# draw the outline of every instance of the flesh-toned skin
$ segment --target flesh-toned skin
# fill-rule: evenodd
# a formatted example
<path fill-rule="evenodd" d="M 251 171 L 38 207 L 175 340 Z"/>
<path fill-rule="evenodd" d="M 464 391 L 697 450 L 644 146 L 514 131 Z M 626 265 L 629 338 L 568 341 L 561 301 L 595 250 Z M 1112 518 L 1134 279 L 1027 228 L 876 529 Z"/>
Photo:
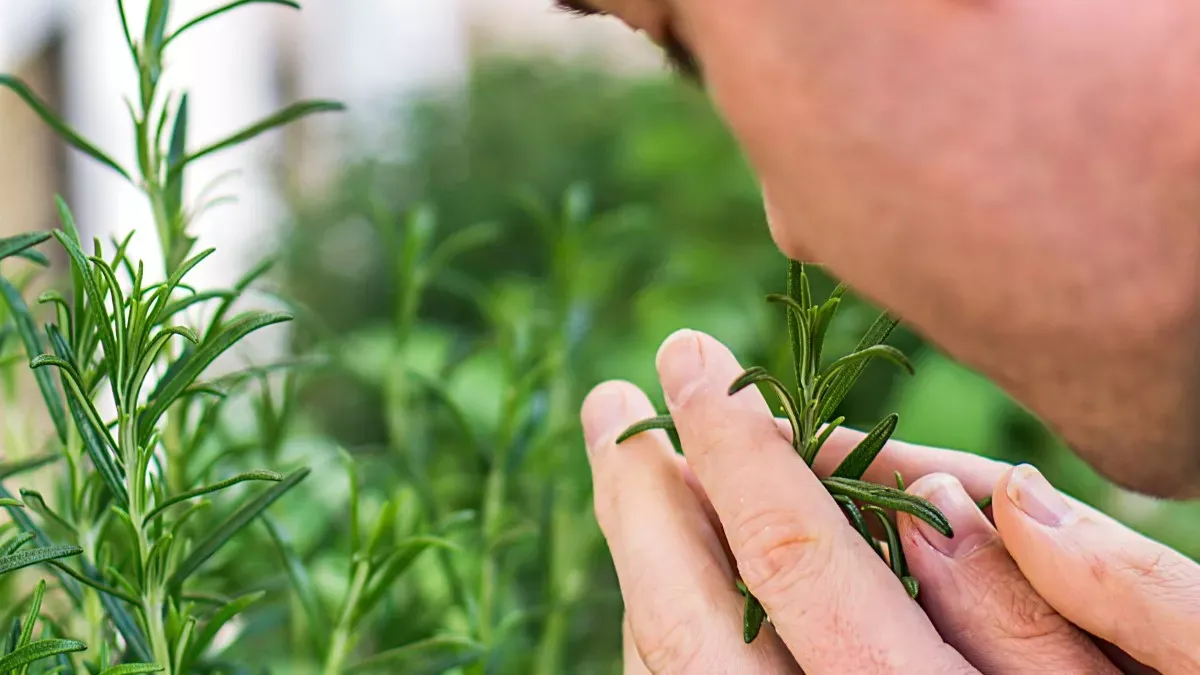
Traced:
<path fill-rule="evenodd" d="M 680 56 L 689 51 L 706 88 L 764 186 L 772 235 L 784 254 L 820 262 L 864 296 L 887 308 L 954 357 L 986 374 L 1055 429 L 1088 463 L 1121 486 L 1164 497 L 1200 497 L 1200 189 L 1200 5 L 1191 0 L 898 0 L 886 2 L 832 2 L 813 0 L 589 0 L 578 8 L 617 16 Z"/>

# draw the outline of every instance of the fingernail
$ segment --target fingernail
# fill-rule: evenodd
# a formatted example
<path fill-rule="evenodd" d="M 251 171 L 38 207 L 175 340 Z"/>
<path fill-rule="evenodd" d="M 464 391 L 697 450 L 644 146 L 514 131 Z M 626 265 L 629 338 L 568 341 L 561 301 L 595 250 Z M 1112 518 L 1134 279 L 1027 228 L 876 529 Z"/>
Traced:
<path fill-rule="evenodd" d="M 1038 522 L 1051 527 L 1056 527 L 1064 523 L 1072 513 L 1071 507 L 1063 497 L 1044 477 L 1035 467 L 1025 464 L 1013 468 L 1006 490 L 1009 499 L 1023 512 Z"/>
<path fill-rule="evenodd" d="M 684 329 L 674 333 L 666 339 L 658 351 L 656 362 L 660 380 L 669 406 L 675 407 L 683 404 L 704 378 L 704 363 L 701 351 L 699 336 L 695 331 Z"/>
<path fill-rule="evenodd" d="M 914 518 L 919 531 L 931 546 L 949 558 L 964 558 L 997 537 L 995 531 L 956 478 L 943 474 L 935 474 L 923 478 L 913 486 L 912 491 L 935 505 L 950 521 L 954 534 L 954 538 L 947 538 L 922 520 Z"/>
<path fill-rule="evenodd" d="M 596 451 L 615 438 L 623 429 L 621 428 L 625 419 L 625 398 L 621 387 L 610 384 L 602 384 L 590 393 L 582 407 L 581 420 L 587 449 L 589 456 L 594 455 Z"/>

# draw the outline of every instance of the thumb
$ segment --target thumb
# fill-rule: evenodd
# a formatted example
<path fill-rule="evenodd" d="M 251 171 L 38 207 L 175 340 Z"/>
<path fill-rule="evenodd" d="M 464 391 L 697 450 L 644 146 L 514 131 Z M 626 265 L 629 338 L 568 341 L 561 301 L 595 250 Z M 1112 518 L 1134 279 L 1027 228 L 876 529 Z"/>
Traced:
<path fill-rule="evenodd" d="M 1176 551 L 1144 537 L 1087 506 L 1061 495 L 1034 467 L 1023 465 L 1010 469 L 994 488 L 993 513 L 1000 536 L 1024 575 L 1043 598 L 1067 620 L 1164 673 L 1200 673 L 1200 566 Z"/>

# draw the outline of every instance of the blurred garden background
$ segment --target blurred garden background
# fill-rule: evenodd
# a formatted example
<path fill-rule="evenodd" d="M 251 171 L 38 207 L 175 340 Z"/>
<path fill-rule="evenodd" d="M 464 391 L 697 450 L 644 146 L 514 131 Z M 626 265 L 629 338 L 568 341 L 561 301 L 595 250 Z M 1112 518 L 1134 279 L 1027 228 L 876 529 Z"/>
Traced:
<path fill-rule="evenodd" d="M 253 163 L 223 185 L 246 204 L 225 205 L 206 217 L 202 236 L 225 248 L 213 278 L 237 278 L 242 241 L 278 256 L 258 301 L 288 306 L 298 317 L 277 344 L 244 358 L 292 364 L 290 369 L 265 373 L 220 419 L 213 434 L 252 457 L 312 466 L 315 475 L 272 509 L 318 605 L 333 606 L 343 585 L 351 488 L 341 467 L 345 452 L 362 466 L 359 513 L 366 520 L 386 499 L 401 498 L 409 525 L 455 543 L 420 555 L 361 629 L 364 654 L 482 623 L 486 657 L 463 672 L 545 675 L 619 673 L 621 605 L 613 571 L 591 512 L 591 484 L 576 413 L 584 394 L 602 379 L 627 378 L 661 400 L 652 365 L 659 342 L 681 326 L 707 331 L 731 346 L 743 362 L 787 373 L 786 323 L 763 296 L 784 289 L 784 260 L 768 237 L 758 186 L 701 91 L 670 78 L 652 53 L 617 35 L 616 26 L 557 17 L 539 2 L 492 1 L 423 20 L 442 46 L 341 59 L 345 79 L 372 80 L 355 65 L 370 63 L 380 84 L 352 101 L 350 114 L 309 134 L 279 135 L 228 161 Z M 914 358 L 915 378 L 875 365 L 842 406 L 850 426 L 870 424 L 889 411 L 900 413 L 897 438 L 1035 464 L 1062 489 L 1192 556 L 1200 556 L 1196 505 L 1167 505 L 1115 489 L 1088 469 L 1030 416 L 989 382 L 946 358 L 918 336 L 901 330 L 891 341 Z M 228 595 L 262 588 L 276 601 L 248 611 L 220 660 L 252 672 L 308 672 L 305 597 L 265 527 L 244 532 L 217 571 Z M 0 224 L 5 234 L 50 227 L 55 192 L 93 201 L 83 227 L 122 229 L 114 213 L 137 219 L 137 202 L 114 202 L 15 106 L 0 96 L 0 147 L 5 147 Z M 42 44 L 31 44 L 2 64 L 41 78 L 60 101 L 85 84 L 70 62 L 69 20 L 81 9 L 66 7 Z M 828 351 L 849 350 L 874 317 L 874 308 L 858 302 L 844 310 Z M 6 438 L 35 432 L 38 420 L 9 406 L 3 413 Z M 390 77 L 386 70 L 412 68 L 425 52 L 441 64 L 438 77 Z M 272 50 L 304 63 L 299 32 L 281 32 Z M 277 67 L 258 85 L 289 87 L 308 69 Z M 318 78 L 337 97 L 338 72 L 327 65 Z M 0 608 L 16 604 L 19 588 L 0 585 Z M 305 7 L 329 21 L 331 0 Z M 373 23 L 382 20 L 361 0 L 351 4 Z M 344 22 L 345 41 L 326 49 L 349 50 L 354 28 Z M 25 376 L 10 358 L 4 371 L 13 382 Z M 359 39 L 384 46 L 390 37 L 377 31 Z M 220 85 L 225 76 L 189 71 Z M 819 276 L 821 293 L 834 282 Z"/>

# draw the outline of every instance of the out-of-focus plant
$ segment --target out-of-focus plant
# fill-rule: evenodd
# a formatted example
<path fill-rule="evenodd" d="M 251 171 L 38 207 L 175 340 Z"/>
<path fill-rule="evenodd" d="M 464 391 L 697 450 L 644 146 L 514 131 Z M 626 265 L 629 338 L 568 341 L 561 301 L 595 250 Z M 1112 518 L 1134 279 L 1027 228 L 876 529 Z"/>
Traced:
<path fill-rule="evenodd" d="M 309 115 L 341 109 L 335 101 L 298 102 L 202 148 L 190 145 L 188 94 L 162 87 L 169 47 L 196 27 L 250 4 L 298 5 L 292 1 L 240 0 L 174 23 L 170 0 L 150 0 L 144 20 L 136 24 L 117 0 L 122 31 L 139 84 L 129 109 L 136 145 L 136 167 L 126 167 L 66 123 L 23 80 L 0 74 L 0 87 L 18 95 L 71 147 L 112 170 L 145 194 L 156 228 L 165 277 L 154 280 L 128 252 L 135 231 L 108 243 L 84 241 L 64 200 L 57 200 L 62 229 L 0 240 L 0 259 L 14 256 L 44 267 L 49 261 L 34 248 L 53 237 L 66 253 L 70 272 L 66 289 L 45 291 L 37 300 L 45 312 L 30 307 L 23 296 L 30 276 L 0 276 L 0 290 L 6 310 L 0 344 L 6 370 L 24 361 L 32 370 L 53 434 L 45 443 L 28 443 L 33 434 L 12 433 L 6 443 L 20 459 L 4 467 L 0 504 L 11 512 L 18 532 L 5 543 L 0 571 L 42 563 L 67 597 L 57 623 L 85 634 L 89 672 L 241 672 L 248 666 L 223 661 L 220 653 L 263 592 L 252 587 L 230 590 L 209 570 L 271 552 L 238 545 L 253 534 L 248 527 L 310 474 L 310 468 L 293 465 L 287 473 L 243 466 L 259 456 L 284 469 L 278 450 L 291 422 L 289 406 L 272 406 L 270 372 L 292 364 L 254 367 L 210 379 L 208 367 L 254 332 L 292 319 L 289 314 L 236 310 L 239 302 L 272 265 L 265 260 L 229 289 L 198 290 L 188 285 L 188 275 L 214 251 L 196 251 L 191 224 L 210 202 L 186 203 L 184 185 L 190 165 Z M 357 623 L 375 607 L 428 541 L 410 530 L 402 540 L 391 530 L 398 504 L 390 501 L 368 536 L 353 517 L 354 544 L 347 557 L 351 582 L 333 624 L 324 651 L 327 674 L 354 667 Z M 32 632 L 47 586 L 38 585 L 25 623 L 17 622 L 0 670 L 23 672 L 32 658 L 84 650 L 84 643 L 32 641 Z M 261 384 L 257 419 L 265 452 L 255 453 L 215 433 L 230 400 L 241 400 L 255 383 Z M 18 502 L 9 488 L 17 474 L 54 462 L 58 471 L 46 477 L 48 493 L 23 484 Z M 59 659 L 55 667 L 74 673 L 77 661 Z M 271 536 L 282 543 L 284 532 L 268 522 Z M 357 514 L 359 495 L 352 491 L 350 508 Z M 19 550 L 33 540 L 39 547 Z"/>

